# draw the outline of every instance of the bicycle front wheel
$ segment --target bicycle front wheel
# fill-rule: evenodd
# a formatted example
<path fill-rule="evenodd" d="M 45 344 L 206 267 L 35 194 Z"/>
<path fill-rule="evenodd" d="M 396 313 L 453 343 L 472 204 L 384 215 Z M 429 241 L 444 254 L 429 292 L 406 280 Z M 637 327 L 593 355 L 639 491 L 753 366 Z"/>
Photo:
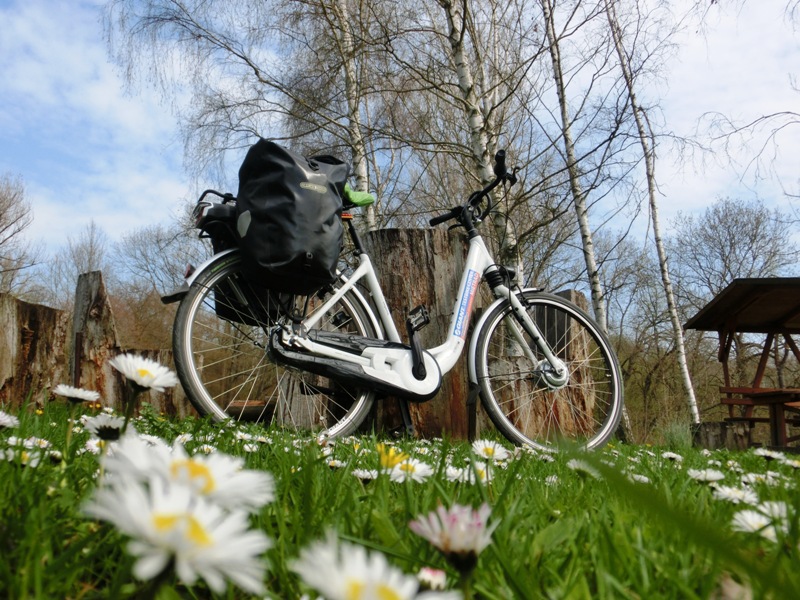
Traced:
<path fill-rule="evenodd" d="M 321 437 L 337 437 L 354 432 L 366 417 L 374 401 L 374 393 L 368 390 L 342 386 L 327 378 L 285 368 L 271 361 L 268 352 L 269 332 L 294 305 L 295 300 L 258 287 L 244 277 L 239 253 L 232 253 L 221 257 L 206 268 L 193 282 L 177 310 L 173 334 L 173 342 L 176 371 L 189 399 L 198 411 L 219 421 L 230 419 L 309 430 Z M 319 329 L 374 337 L 378 335 L 368 316 L 369 309 L 357 294 L 349 292 L 320 320 Z M 322 304 L 322 298 L 315 296 L 296 300 L 308 304 L 309 313 Z"/>
<path fill-rule="evenodd" d="M 554 355 L 567 367 L 567 380 L 555 381 L 550 372 L 550 366 L 538 346 L 524 330 L 507 301 L 497 304 L 482 323 L 477 339 L 475 370 L 484 407 L 498 430 L 513 443 L 547 451 L 556 450 L 561 445 L 569 444 L 591 449 L 605 444 L 615 431 L 622 412 L 623 386 L 618 362 L 606 336 L 586 313 L 559 296 L 535 291 L 526 291 L 516 294 Z"/>

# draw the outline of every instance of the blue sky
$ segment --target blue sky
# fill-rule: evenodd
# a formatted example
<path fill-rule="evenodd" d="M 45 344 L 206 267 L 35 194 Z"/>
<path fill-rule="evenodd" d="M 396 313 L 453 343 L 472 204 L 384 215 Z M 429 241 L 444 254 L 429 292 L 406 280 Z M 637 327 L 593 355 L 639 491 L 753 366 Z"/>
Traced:
<path fill-rule="evenodd" d="M 0 173 L 21 177 L 34 210 L 34 223 L 27 236 L 55 251 L 93 219 L 115 240 L 137 227 L 170 220 L 197 191 L 182 170 L 182 147 L 173 117 L 152 89 L 141 88 L 134 94 L 127 94 L 116 68 L 109 64 L 100 21 L 99 4 L 80 0 L 0 0 L 0 83 Z M 750 0 L 741 7 L 731 7 L 732 2 L 717 2 L 712 8 L 706 35 L 690 31 L 681 39 L 681 52 L 667 68 L 670 77 L 663 104 L 669 127 L 678 133 L 690 133 L 703 112 L 716 110 L 744 120 L 780 110 L 800 110 L 799 96 L 790 86 L 790 74 L 800 75 L 800 39 L 783 17 L 784 0 Z M 763 198 L 767 203 L 788 206 L 774 177 L 754 182 L 753 175 L 719 160 L 680 168 L 672 165 L 664 150 L 658 168 L 662 194 L 662 218 L 667 224 L 677 211 L 701 210 L 720 195 Z M 785 184 L 797 193 L 800 176 L 800 130 L 783 134 L 776 168 Z M 743 164 L 751 156 L 745 152 L 738 156 Z"/>

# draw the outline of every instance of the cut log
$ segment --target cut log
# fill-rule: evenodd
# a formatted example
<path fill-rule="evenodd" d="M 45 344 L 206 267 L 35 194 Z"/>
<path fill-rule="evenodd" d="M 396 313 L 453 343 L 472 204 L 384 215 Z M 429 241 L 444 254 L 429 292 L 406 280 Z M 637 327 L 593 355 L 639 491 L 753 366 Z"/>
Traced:
<path fill-rule="evenodd" d="M 370 232 L 365 236 L 365 246 L 375 267 L 394 321 L 404 343 L 408 343 L 405 323 L 409 310 L 424 304 L 430 312 L 431 322 L 418 333 L 423 348 L 438 346 L 446 341 L 468 249 L 466 238 L 461 232 L 429 229 L 384 229 Z M 468 435 L 468 406 L 469 384 L 465 350 L 454 368 L 445 376 L 439 393 L 432 399 L 424 403 L 409 403 L 410 415 L 418 437 L 430 438 L 445 435 L 454 439 L 466 439 Z M 377 401 L 376 412 L 377 429 L 391 429 L 402 425 L 396 399 L 389 398 Z M 475 301 L 476 309 L 482 304 L 480 297 Z"/>

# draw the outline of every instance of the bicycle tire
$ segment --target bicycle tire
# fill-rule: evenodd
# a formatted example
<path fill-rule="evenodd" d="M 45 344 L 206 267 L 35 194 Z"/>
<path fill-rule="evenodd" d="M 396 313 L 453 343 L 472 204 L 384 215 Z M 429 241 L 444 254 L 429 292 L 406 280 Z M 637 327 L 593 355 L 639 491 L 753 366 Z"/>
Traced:
<path fill-rule="evenodd" d="M 230 419 L 313 431 L 319 437 L 333 438 L 353 433 L 366 418 L 374 402 L 375 393 L 364 389 L 348 389 L 326 378 L 282 367 L 271 360 L 268 354 L 268 334 L 285 313 L 285 307 L 279 308 L 276 296 L 258 288 L 243 276 L 240 254 L 231 252 L 212 262 L 195 278 L 178 308 L 173 329 L 173 344 L 176 372 L 189 400 L 201 415 L 209 415 L 218 422 Z M 352 333 L 369 337 L 378 337 L 371 311 L 358 294 L 348 291 L 320 322 L 320 329 Z M 297 302 L 309 302 L 309 311 L 322 300 L 315 296 L 298 298 Z"/>
<path fill-rule="evenodd" d="M 526 355 L 508 328 L 517 324 L 509 300 L 497 303 L 481 321 L 475 352 L 475 370 L 483 406 L 497 429 L 511 442 L 544 451 L 554 451 L 565 445 L 576 446 L 591 449 L 604 445 L 616 430 L 622 413 L 623 384 L 618 361 L 607 337 L 591 317 L 575 305 L 556 295 L 529 290 L 517 292 L 517 296 L 549 344 L 555 356 L 566 364 L 569 376 L 565 386 L 555 390 L 547 385 L 544 356 L 526 333 L 522 336 L 530 348 L 536 364 Z"/>

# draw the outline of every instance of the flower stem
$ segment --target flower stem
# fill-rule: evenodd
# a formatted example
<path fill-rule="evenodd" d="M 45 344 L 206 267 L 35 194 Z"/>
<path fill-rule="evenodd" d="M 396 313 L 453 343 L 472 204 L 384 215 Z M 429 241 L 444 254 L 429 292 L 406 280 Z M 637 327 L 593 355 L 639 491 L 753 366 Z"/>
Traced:
<path fill-rule="evenodd" d="M 472 570 L 467 572 L 461 572 L 460 577 L 459 585 L 462 591 L 464 600 L 471 600 L 472 598 L 471 580 Z"/>

